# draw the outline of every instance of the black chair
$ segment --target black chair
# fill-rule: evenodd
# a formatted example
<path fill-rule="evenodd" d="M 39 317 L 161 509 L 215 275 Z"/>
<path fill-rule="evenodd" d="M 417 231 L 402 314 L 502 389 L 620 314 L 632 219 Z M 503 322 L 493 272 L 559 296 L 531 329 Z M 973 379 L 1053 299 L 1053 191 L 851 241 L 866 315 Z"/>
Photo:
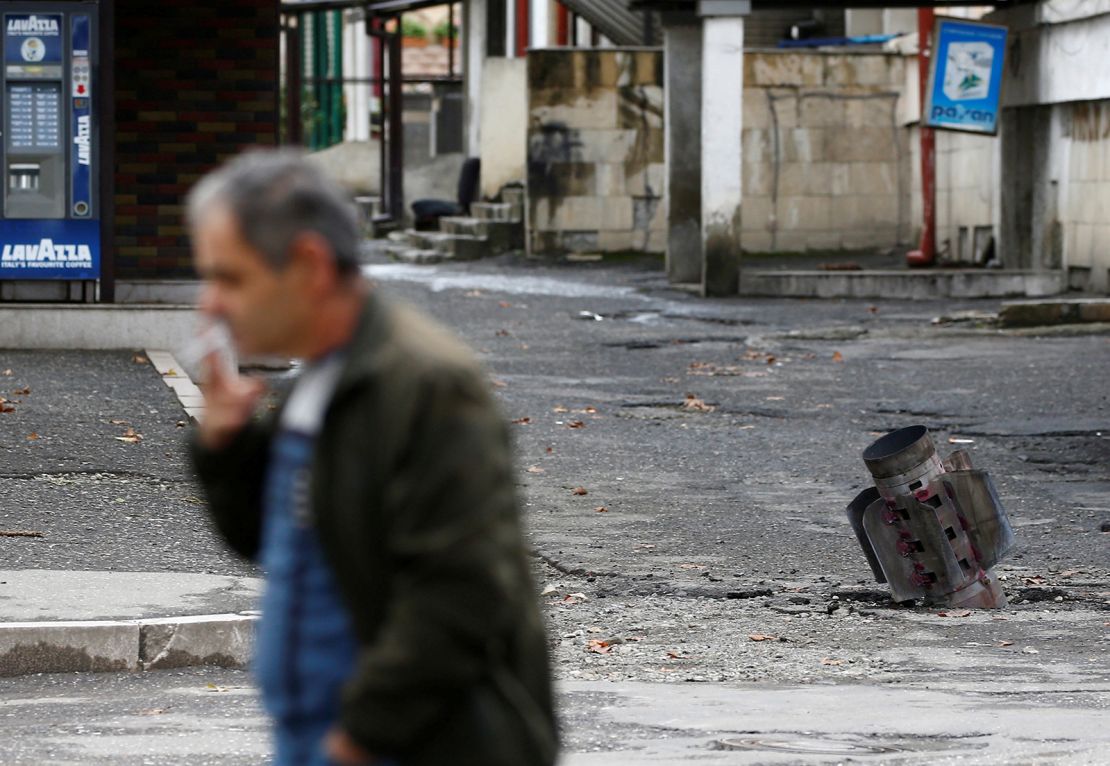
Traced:
<path fill-rule="evenodd" d="M 438 227 L 438 222 L 441 217 L 468 215 L 471 203 L 476 199 L 480 174 L 480 158 L 467 158 L 460 169 L 457 190 L 457 201 L 437 199 L 422 199 L 414 201 L 411 206 L 414 216 L 414 228 L 419 229 L 434 229 Z"/>

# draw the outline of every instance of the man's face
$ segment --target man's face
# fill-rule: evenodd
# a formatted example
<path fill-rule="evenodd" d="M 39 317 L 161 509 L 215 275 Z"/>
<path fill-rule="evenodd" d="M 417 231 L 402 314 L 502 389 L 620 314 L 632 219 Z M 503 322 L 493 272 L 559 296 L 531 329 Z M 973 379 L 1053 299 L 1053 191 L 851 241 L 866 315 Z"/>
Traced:
<path fill-rule="evenodd" d="M 263 255 L 243 239 L 236 218 L 225 208 L 215 205 L 203 215 L 193 232 L 194 261 L 197 272 L 204 281 L 199 307 L 206 317 L 225 322 L 241 354 L 278 355 L 288 354 L 297 344 L 298 331 L 303 328 L 300 310 L 304 305 L 304 297 L 290 268 L 276 271 L 266 262 Z"/>

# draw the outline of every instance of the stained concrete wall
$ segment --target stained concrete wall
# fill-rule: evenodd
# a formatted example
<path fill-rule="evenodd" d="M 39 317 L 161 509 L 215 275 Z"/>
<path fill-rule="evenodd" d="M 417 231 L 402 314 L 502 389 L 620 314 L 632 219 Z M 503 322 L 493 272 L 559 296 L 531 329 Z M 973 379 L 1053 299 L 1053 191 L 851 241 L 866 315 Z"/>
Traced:
<path fill-rule="evenodd" d="M 998 174 L 1000 161 L 998 139 L 994 137 L 948 131 L 936 131 L 936 237 L 938 250 L 944 260 L 970 264 L 982 264 L 998 250 L 990 243 L 996 243 L 999 202 Z M 915 141 L 919 134 L 915 129 L 913 135 Z"/>
<path fill-rule="evenodd" d="M 648 251 L 663 252 L 666 238 L 665 179 L 663 128 L 663 56 L 658 49 L 532 50 L 527 57 L 528 103 L 527 184 L 528 247 L 531 253 Z"/>
<path fill-rule="evenodd" d="M 526 58 L 488 58 L 484 65 L 482 75 L 483 108 L 481 112 L 480 137 L 481 155 L 481 193 L 484 198 L 494 198 L 506 184 L 524 181 L 526 169 L 526 143 L 524 139 L 528 125 L 527 73 Z"/>
<path fill-rule="evenodd" d="M 906 60 L 897 55 L 766 51 L 746 55 L 743 125 L 744 167 L 743 246 L 746 251 L 793 251 L 888 248 L 908 243 L 911 238 L 911 178 L 909 133 L 902 124 Z"/>
<path fill-rule="evenodd" d="M 742 133 L 743 153 L 742 247 L 747 251 L 791 251 L 887 248 L 909 243 L 913 237 L 909 132 L 904 128 L 906 60 L 897 55 L 802 52 L 752 51 L 745 56 Z M 528 202 L 531 251 L 538 254 L 577 251 L 665 250 L 666 238 L 662 53 L 653 49 L 532 51 L 528 58 Z"/>
<path fill-rule="evenodd" d="M 1066 265 L 1069 273 L 1069 280 L 1074 287 L 1110 292 L 1110 100 L 1059 105 L 1058 109 L 1063 112 L 1068 156 L 1062 192 L 1065 202 L 1061 223 Z"/>

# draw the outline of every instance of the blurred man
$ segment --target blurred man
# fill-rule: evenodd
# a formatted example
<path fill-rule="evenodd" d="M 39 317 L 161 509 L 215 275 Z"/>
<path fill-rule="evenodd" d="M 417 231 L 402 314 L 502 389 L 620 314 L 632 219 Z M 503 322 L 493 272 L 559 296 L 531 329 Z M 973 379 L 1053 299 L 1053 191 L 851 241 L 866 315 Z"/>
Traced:
<path fill-rule="evenodd" d="M 259 151 L 243 155 L 203 179 L 188 197 L 188 214 L 197 270 L 204 281 L 201 312 L 226 326 L 240 354 L 296 356 L 306 363 L 292 391 L 273 414 L 257 412 L 263 385 L 209 359 L 205 414 L 193 441 L 193 458 L 218 529 L 235 550 L 260 562 L 266 576 L 255 662 L 264 705 L 275 721 L 277 764 L 459 764 L 521 766 L 553 764 L 556 746 L 546 646 L 521 536 L 507 431 L 488 392 L 485 376 L 460 343 L 414 311 L 388 304 L 361 278 L 357 262 L 358 236 L 354 212 L 342 193 L 299 155 L 288 151 Z"/>

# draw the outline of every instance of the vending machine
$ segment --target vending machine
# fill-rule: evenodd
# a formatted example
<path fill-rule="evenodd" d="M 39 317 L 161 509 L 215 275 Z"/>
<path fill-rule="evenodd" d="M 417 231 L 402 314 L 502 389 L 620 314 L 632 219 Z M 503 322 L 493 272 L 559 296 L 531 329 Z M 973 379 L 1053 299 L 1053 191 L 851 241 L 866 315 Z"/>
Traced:
<path fill-rule="evenodd" d="M 100 208 L 98 195 L 97 84 L 97 4 L 93 2 L 52 2 L 36 3 L 0 2 L 2 69 L 0 73 L 0 165 L 3 175 L 0 210 L 0 280 L 53 280 L 92 281 L 100 278 Z"/>

